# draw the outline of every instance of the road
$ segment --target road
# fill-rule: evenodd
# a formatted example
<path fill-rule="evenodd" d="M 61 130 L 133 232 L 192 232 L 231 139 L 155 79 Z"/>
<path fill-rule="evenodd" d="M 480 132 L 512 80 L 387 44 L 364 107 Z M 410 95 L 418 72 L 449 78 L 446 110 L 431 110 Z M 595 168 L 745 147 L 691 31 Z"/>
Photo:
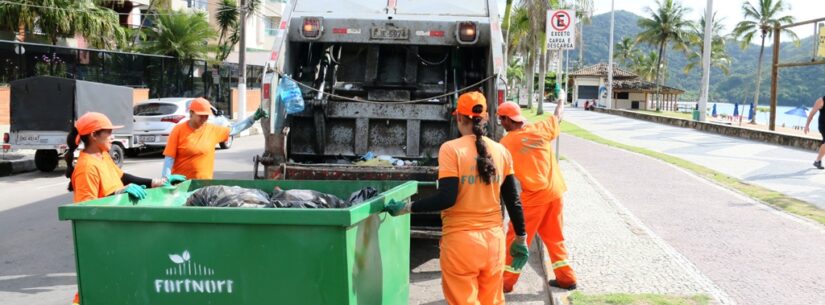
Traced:
<path fill-rule="evenodd" d="M 0 304 L 18 305 L 23 304 L 39 305 L 68 304 L 76 291 L 74 256 L 70 223 L 58 221 L 57 207 L 72 202 L 72 196 L 66 189 L 69 180 L 63 176 L 63 166 L 53 173 L 35 172 L 0 178 L 0 253 Z M 252 157 L 262 152 L 263 137 L 259 135 L 236 139 L 233 147 L 225 151 L 219 150 L 216 155 L 215 177 L 219 179 L 252 179 Z M 162 156 L 157 153 L 127 160 L 124 169 L 127 173 L 145 177 L 158 177 L 162 167 Z"/>
<path fill-rule="evenodd" d="M 825 227 L 773 209 L 656 159 L 569 136 L 562 136 L 560 154 L 579 163 L 608 191 L 655 234 L 688 260 L 720 289 L 721 298 L 739 304 L 825 304 L 825 264 Z M 653 131 L 627 128 L 636 123 L 627 123 L 602 114 L 595 114 L 601 116 L 589 120 L 616 123 L 616 129 L 610 133 L 612 139 L 618 141 L 639 134 L 646 134 L 649 142 L 657 141 L 649 134 Z M 716 150 L 736 150 L 737 141 L 729 140 L 728 147 L 716 146 Z M 693 135 L 689 130 L 679 130 L 685 140 L 705 135 Z M 571 110 L 566 116 L 573 118 L 584 116 L 581 111 Z M 662 137 L 659 141 L 666 142 L 671 141 L 671 137 Z M 674 147 L 673 151 L 685 152 Z"/>

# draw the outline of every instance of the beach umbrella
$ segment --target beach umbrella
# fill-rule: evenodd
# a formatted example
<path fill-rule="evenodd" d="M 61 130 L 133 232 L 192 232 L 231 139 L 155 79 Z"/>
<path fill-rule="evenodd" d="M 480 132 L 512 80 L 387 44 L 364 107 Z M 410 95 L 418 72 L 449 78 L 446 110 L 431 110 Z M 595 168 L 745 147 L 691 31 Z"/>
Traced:
<path fill-rule="evenodd" d="M 754 104 L 752 103 L 751 102 L 749 106 L 748 118 L 747 118 L 749 121 L 754 119 L 755 110 L 754 108 Z"/>
<path fill-rule="evenodd" d="M 807 107 L 799 106 L 786 112 L 784 113 L 787 115 L 796 116 L 800 117 L 805 118 L 808 116 L 807 109 L 808 111 Z"/>
<path fill-rule="evenodd" d="M 739 105 L 737 102 L 734 107 L 733 115 L 734 117 L 738 117 L 739 115 Z"/>
<path fill-rule="evenodd" d="M 716 117 L 718 116 L 717 111 L 717 105 L 715 104 L 713 104 L 712 111 L 712 117 Z"/>

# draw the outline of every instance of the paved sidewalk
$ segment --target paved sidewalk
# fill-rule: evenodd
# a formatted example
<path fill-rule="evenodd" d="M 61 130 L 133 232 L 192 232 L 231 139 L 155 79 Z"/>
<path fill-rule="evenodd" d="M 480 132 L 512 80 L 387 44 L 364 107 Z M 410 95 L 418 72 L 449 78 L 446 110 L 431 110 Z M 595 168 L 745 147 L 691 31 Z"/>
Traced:
<path fill-rule="evenodd" d="M 592 177 L 653 232 L 694 265 L 735 303 L 744 305 L 777 304 L 825 304 L 825 234 L 825 227 L 776 210 L 698 177 L 686 171 L 656 159 L 563 134 L 561 140 L 561 154 L 583 166 Z M 571 200 L 566 206 L 573 207 L 576 203 Z M 570 235 L 571 245 L 578 240 Z M 599 234 L 591 234 L 589 238 L 599 238 Z M 632 257 L 633 251 L 622 253 Z M 571 216 L 568 222 L 576 221 Z"/>
<path fill-rule="evenodd" d="M 821 208 L 825 208 L 825 171 L 814 169 L 812 163 L 816 156 L 814 152 L 801 150 L 701 132 L 693 129 L 676 127 L 612 115 L 570 108 L 565 114 L 565 120 L 577 125 L 601 137 L 622 143 L 672 155 L 715 170 L 750 183 L 771 189 L 816 205 Z M 552 105 L 547 108 L 552 109 L 556 105 Z"/>

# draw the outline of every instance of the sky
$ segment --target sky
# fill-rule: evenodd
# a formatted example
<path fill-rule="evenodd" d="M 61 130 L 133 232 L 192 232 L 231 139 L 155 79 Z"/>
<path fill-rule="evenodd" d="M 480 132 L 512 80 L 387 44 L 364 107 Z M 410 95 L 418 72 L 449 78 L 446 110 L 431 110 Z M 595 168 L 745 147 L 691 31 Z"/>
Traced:
<path fill-rule="evenodd" d="M 786 15 L 791 15 L 795 17 L 797 22 L 825 17 L 825 1 L 819 0 L 784 0 L 784 2 L 790 5 L 790 10 L 786 11 Z M 729 33 L 742 18 L 742 8 L 743 0 L 715 0 L 713 3 L 713 10 L 717 12 L 718 17 L 724 18 L 723 23 L 725 27 L 724 32 Z M 626 10 L 641 16 L 646 16 L 645 7 L 654 7 L 657 3 L 653 0 L 615 0 L 614 6 L 618 10 Z M 698 21 L 704 13 L 707 2 L 706 0 L 681 0 L 682 4 L 690 9 L 690 19 Z M 594 0 L 595 14 L 609 13 L 611 9 L 611 0 Z M 801 39 L 813 35 L 813 25 L 805 25 L 792 28 Z M 756 5 L 757 0 L 750 0 L 752 4 Z"/>

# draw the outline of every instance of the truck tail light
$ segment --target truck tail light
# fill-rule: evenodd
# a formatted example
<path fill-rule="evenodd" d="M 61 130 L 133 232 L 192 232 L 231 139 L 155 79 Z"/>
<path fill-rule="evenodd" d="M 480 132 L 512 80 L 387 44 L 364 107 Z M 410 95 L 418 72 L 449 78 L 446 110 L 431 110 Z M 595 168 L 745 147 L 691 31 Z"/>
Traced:
<path fill-rule="evenodd" d="M 178 123 L 186 117 L 187 116 L 181 115 L 170 115 L 172 116 L 167 116 L 161 119 L 161 122 L 168 122 L 177 124 Z"/>
<path fill-rule="evenodd" d="M 458 22 L 458 30 L 457 35 L 460 42 L 467 43 L 473 43 L 477 41 L 477 27 L 476 23 L 472 22 Z"/>
<path fill-rule="evenodd" d="M 3 143 L 10 143 L 10 134 L 8 133 L 4 133 L 3 138 Z"/>
<path fill-rule="evenodd" d="M 266 100 L 270 100 L 271 98 L 271 84 L 269 83 L 264 83 L 263 86 L 263 99 Z"/>
<path fill-rule="evenodd" d="M 317 17 L 307 17 L 303 19 L 302 34 L 303 38 L 315 39 L 320 38 L 322 31 L 322 25 L 321 18 Z"/>
<path fill-rule="evenodd" d="M 497 91 L 497 100 L 499 106 L 505 102 L 505 91 L 504 89 L 500 89 L 498 90 Z"/>

